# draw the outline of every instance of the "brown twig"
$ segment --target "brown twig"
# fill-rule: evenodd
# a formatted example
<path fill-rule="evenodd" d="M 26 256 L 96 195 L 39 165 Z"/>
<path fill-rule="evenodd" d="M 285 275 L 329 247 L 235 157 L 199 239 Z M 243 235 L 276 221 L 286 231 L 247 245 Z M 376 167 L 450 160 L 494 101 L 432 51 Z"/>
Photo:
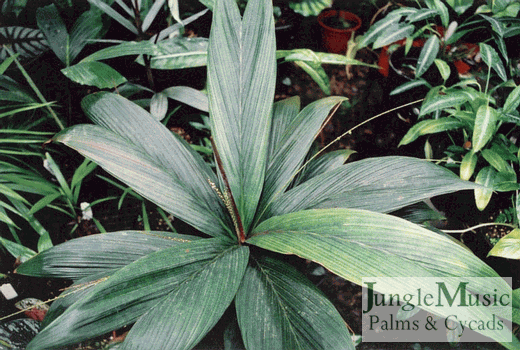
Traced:
<path fill-rule="evenodd" d="M 246 238 L 245 235 L 242 222 L 232 192 L 225 172 L 223 166 L 222 161 L 219 154 L 216 146 L 212 137 L 210 139 L 211 143 L 215 156 L 216 162 L 222 177 L 224 184 L 226 188 L 224 193 L 225 203 L 228 210 L 229 211 L 234 223 L 237 236 L 239 243 L 244 243 Z"/>

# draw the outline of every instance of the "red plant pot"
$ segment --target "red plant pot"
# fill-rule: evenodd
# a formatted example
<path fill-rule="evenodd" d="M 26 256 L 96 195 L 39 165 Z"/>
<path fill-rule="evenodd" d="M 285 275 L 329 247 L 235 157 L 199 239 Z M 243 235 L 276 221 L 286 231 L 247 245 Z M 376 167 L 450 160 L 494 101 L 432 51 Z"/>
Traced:
<path fill-rule="evenodd" d="M 361 27 L 362 21 L 357 15 L 343 10 L 332 10 L 328 9 L 323 11 L 322 11 L 318 17 L 318 21 L 322 29 L 322 37 L 324 45 L 328 52 L 339 54 L 345 54 L 348 47 L 348 42 L 350 39 L 352 34 Z M 328 18 L 332 18 L 334 17 L 338 17 L 342 19 L 353 23 L 353 27 L 345 29 L 332 27 L 326 24 Z"/>

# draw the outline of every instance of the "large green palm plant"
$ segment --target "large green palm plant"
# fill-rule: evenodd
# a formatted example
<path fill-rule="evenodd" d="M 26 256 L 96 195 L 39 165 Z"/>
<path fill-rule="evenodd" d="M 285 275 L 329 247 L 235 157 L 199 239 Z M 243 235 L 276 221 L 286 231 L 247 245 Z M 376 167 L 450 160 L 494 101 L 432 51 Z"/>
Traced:
<path fill-rule="evenodd" d="M 436 195 L 476 187 L 442 168 L 421 160 L 403 157 L 388 157 L 369 159 L 344 165 L 341 152 L 311 161 L 302 168 L 311 143 L 330 113 L 345 99 L 332 96 L 311 104 L 300 111 L 299 99 L 293 98 L 272 104 L 276 73 L 274 27 L 270 0 L 251 0 L 242 19 L 233 0 L 221 0 L 215 5 L 208 61 L 209 95 L 217 174 L 180 138 L 135 104 L 115 94 L 99 93 L 84 98 L 83 108 L 96 125 L 78 125 L 58 134 L 54 139 L 75 149 L 133 188 L 137 192 L 192 226 L 194 231 L 184 235 L 161 232 L 114 232 L 72 240 L 38 255 L 19 267 L 17 272 L 31 275 L 73 278 L 76 286 L 53 304 L 38 335 L 27 349 L 52 349 L 84 340 L 133 323 L 121 349 L 189 349 L 196 345 L 233 303 L 243 341 L 247 349 L 354 349 L 346 324 L 333 306 L 318 289 L 284 260 L 285 254 L 294 254 L 317 262 L 336 274 L 359 284 L 364 276 L 498 276 L 495 272 L 465 248 L 446 237 L 399 218 L 384 214 Z M 491 331 L 490 335 L 513 349 L 519 342 L 508 343 Z"/>

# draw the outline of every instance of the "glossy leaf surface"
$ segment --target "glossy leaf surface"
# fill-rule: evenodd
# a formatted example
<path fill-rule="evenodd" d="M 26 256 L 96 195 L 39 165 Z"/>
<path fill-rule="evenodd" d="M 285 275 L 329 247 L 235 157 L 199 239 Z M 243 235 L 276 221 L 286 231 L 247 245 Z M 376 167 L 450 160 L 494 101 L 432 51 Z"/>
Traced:
<path fill-rule="evenodd" d="M 465 125 L 459 119 L 452 117 L 443 117 L 445 118 L 423 120 L 417 123 L 411 127 L 402 139 L 399 144 L 399 146 L 408 144 L 414 141 L 421 136 L 436 133 L 457 129 L 462 127 Z"/>
<path fill-rule="evenodd" d="M 264 257 L 253 259 L 248 267 L 235 301 L 238 320 L 246 348 L 251 349 L 332 349 L 355 349 L 342 318 L 330 302 L 315 286 L 293 267 L 277 259 Z"/>
<path fill-rule="evenodd" d="M 246 232 L 251 224 L 262 190 L 265 168 L 267 164 L 267 143 L 269 135 L 272 103 L 274 95 L 276 68 L 274 28 L 271 3 L 261 6 L 258 0 L 249 2 L 242 20 L 235 4 L 228 1 L 218 1 L 215 7 L 208 56 L 208 87 L 213 137 L 221 159 Z"/>
<path fill-rule="evenodd" d="M 490 67 L 494 69 L 499 76 L 503 81 L 507 81 L 507 74 L 502 62 L 496 51 L 489 45 L 484 43 L 480 43 L 479 46 L 483 61 Z"/>
<path fill-rule="evenodd" d="M 498 112 L 492 107 L 488 105 L 482 105 L 477 110 L 475 122 L 472 139 L 472 146 L 474 153 L 482 149 L 494 135 L 498 119 Z"/>
<path fill-rule="evenodd" d="M 446 108 L 458 106 L 467 101 L 470 97 L 460 91 L 454 89 L 441 93 L 439 93 L 438 89 L 431 89 L 421 107 L 419 116 L 422 116 L 438 110 L 441 110 Z"/>
<path fill-rule="evenodd" d="M 50 47 L 58 58 L 66 65 L 69 61 L 68 51 L 69 49 L 69 36 L 65 24 L 60 16 L 56 6 L 52 4 L 50 5 L 38 8 L 36 17 L 39 28 L 44 33 L 48 40 L 47 40 Z"/>
<path fill-rule="evenodd" d="M 429 276 L 431 272 L 435 275 L 454 276 L 461 275 L 494 277 L 498 275 L 469 251 L 453 243 L 449 238 L 442 236 L 402 219 L 388 215 L 357 209 L 321 209 L 301 211 L 271 218 L 261 223 L 254 231 L 248 241 L 249 243 L 284 254 L 294 254 L 321 264 L 335 273 L 360 285 L 363 276 Z M 452 252 L 448 258 L 445 253 L 446 249 Z"/>
<path fill-rule="evenodd" d="M 200 155 L 191 148 L 181 137 L 167 129 L 163 124 L 153 118 L 147 111 L 118 95 L 106 93 L 98 93 L 87 97 L 82 101 L 82 105 L 89 117 L 96 123 L 110 130 L 134 145 L 155 163 L 159 167 L 165 170 L 168 174 L 185 188 L 199 205 L 204 205 L 211 212 L 210 216 L 216 216 L 225 217 L 223 204 L 207 180 L 217 183 L 217 179 L 213 171 Z M 214 227 L 209 232 L 219 232 L 219 227 Z"/>
<path fill-rule="evenodd" d="M 223 210 L 221 202 L 215 194 L 215 204 L 211 210 L 201 201 L 202 196 L 196 196 L 184 182 L 180 182 L 173 172 L 166 171 L 164 163 L 152 160 L 146 152 L 127 140 L 101 127 L 92 125 L 78 125 L 59 134 L 55 139 L 78 151 L 133 188 L 136 192 L 155 203 L 162 208 L 204 232 L 211 235 L 226 235 L 221 220 L 218 216 L 218 212 Z M 213 194 L 212 190 L 208 183 L 207 194 Z M 195 184 L 194 177 L 190 183 L 191 185 Z M 203 175 L 200 171 L 197 176 Z M 149 143 L 148 148 L 154 144 Z M 180 169 L 187 170 L 185 166 Z M 158 137 L 153 138 L 157 141 Z"/>
<path fill-rule="evenodd" d="M 421 50 L 418 60 L 417 65 L 415 76 L 419 77 L 424 74 L 433 63 L 436 58 L 440 48 L 440 41 L 436 35 L 432 35 L 426 42 Z"/>
<path fill-rule="evenodd" d="M 362 284 L 362 278 L 367 276 L 418 277 L 458 277 L 462 276 L 483 277 L 498 277 L 497 273 L 467 249 L 452 242 L 450 238 L 432 232 L 402 219 L 387 215 L 362 210 L 348 209 L 327 209 L 325 210 L 310 210 L 274 217 L 265 221 L 254 230 L 247 242 L 260 247 L 285 254 L 293 254 L 316 262 L 338 275 L 358 284 Z M 520 344 L 513 336 L 513 343 L 505 343 L 506 339 L 504 333 L 486 330 L 481 332 L 494 337 L 512 349 Z M 460 312 L 477 317 L 481 316 L 491 320 L 491 313 L 481 314 L 481 308 L 469 308 Z M 504 281 L 496 286 L 504 292 L 511 291 L 510 286 Z M 475 285 L 475 290 L 485 290 L 489 287 L 483 280 L 480 285 Z M 422 286 L 424 290 L 435 291 L 438 286 Z M 404 292 L 411 286 L 399 286 Z M 449 257 L 444 253 L 450 251 Z"/>
<path fill-rule="evenodd" d="M 315 102 L 304 108 L 285 130 L 280 140 L 280 145 L 276 151 L 269 160 L 267 170 L 262 198 L 259 205 L 259 210 L 263 210 L 273 199 L 276 196 L 281 195 L 291 182 L 297 170 L 301 166 L 310 147 L 330 112 L 333 108 L 345 100 L 345 98 L 339 97 L 329 97 Z"/>
<path fill-rule="evenodd" d="M 516 228 L 505 236 L 501 238 L 491 250 L 488 254 L 488 256 L 495 256 L 510 259 L 520 259 L 520 229 Z"/>
<path fill-rule="evenodd" d="M 475 189 L 475 195 L 476 205 L 479 210 L 484 210 L 488 204 L 490 200 L 493 193 L 493 186 L 496 181 L 497 173 L 492 167 L 488 166 L 489 167 L 482 168 L 476 176 L 475 183 L 481 184 L 486 187 Z"/>
<path fill-rule="evenodd" d="M 70 278 L 75 280 L 92 275 L 110 271 L 121 268 L 146 255 L 165 248 L 196 240 L 197 237 L 166 232 L 122 231 L 102 234 L 92 235 L 68 241 L 37 255 L 31 260 L 17 268 L 16 272 L 27 275 L 43 277 L 52 277 Z"/>
<path fill-rule="evenodd" d="M 38 335 L 28 346 L 27 350 L 36 350 L 53 349 L 57 347 L 75 343 L 110 331 L 134 322 L 173 292 L 185 290 L 192 281 L 198 281 L 198 277 L 212 271 L 212 267 L 221 257 L 229 256 L 225 253 L 236 249 L 225 242 L 215 239 L 203 239 L 163 249 L 145 256 L 119 270 L 107 279 L 98 283 L 85 298 L 77 301 L 43 330 Z M 61 334 L 57 340 L 55 334 Z"/>
<path fill-rule="evenodd" d="M 273 104 L 271 129 L 270 134 L 268 154 L 268 159 L 272 159 L 275 153 L 283 146 L 281 141 L 290 126 L 299 114 L 301 101 L 299 96 L 294 97 L 288 98 L 277 102 Z"/>
<path fill-rule="evenodd" d="M 236 246 L 220 253 L 212 260 L 207 262 L 199 272 L 177 288 L 158 304 L 136 322 L 125 341 L 122 350 L 148 350 L 150 346 L 150 339 L 154 339 L 154 346 L 163 349 L 192 349 L 217 322 L 234 298 L 240 284 L 246 268 L 249 256 L 249 248 Z"/>
<path fill-rule="evenodd" d="M 473 189 L 479 186 L 469 182 L 463 181 L 450 171 L 423 160 L 405 157 L 380 157 L 349 163 L 338 168 L 313 178 L 288 191 L 274 200 L 265 217 L 288 213 L 311 208 L 354 208 L 365 209 L 380 212 L 390 212 L 406 206 L 440 194 L 466 189 Z"/>
<path fill-rule="evenodd" d="M 85 62 L 79 63 L 64 69 L 62 69 L 62 73 L 74 82 L 84 85 L 94 86 L 101 89 L 112 88 L 116 88 L 117 86 L 126 82 L 126 78 L 114 69 L 105 63 L 93 61 L 94 62 Z"/>

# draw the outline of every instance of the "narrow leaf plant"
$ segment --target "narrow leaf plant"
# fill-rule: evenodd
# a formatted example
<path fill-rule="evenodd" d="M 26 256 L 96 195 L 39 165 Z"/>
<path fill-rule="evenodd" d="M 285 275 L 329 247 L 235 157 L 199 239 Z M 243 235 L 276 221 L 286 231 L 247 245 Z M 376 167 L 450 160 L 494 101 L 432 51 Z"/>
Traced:
<path fill-rule="evenodd" d="M 16 272 L 34 276 L 71 278 L 75 284 L 52 304 L 39 333 L 26 349 L 31 350 L 54 349 L 76 343 L 131 324 L 131 329 L 119 349 L 138 350 L 191 349 L 211 330 L 227 310 L 235 315 L 245 348 L 253 350 L 292 349 L 355 349 L 347 326 L 333 305 L 316 286 L 286 261 L 287 255 L 293 254 L 316 262 L 343 278 L 361 284 L 363 277 L 460 277 L 498 277 L 497 273 L 461 245 L 442 235 L 388 213 L 437 195 L 479 186 L 462 180 L 448 170 L 422 160 L 404 157 L 383 157 L 342 164 L 346 154 L 340 152 L 305 162 L 313 141 L 330 114 L 344 101 L 344 97 L 327 97 L 301 109 L 298 97 L 273 103 L 276 72 L 275 39 L 271 0 L 250 0 L 242 18 L 234 0 L 216 0 L 208 55 L 208 93 L 216 172 L 183 140 L 134 103 L 118 95 L 103 92 L 87 96 L 81 105 L 95 125 L 78 125 L 62 131 L 53 139 L 76 150 L 134 189 L 138 193 L 193 228 L 182 234 L 152 231 L 129 231 L 100 234 L 72 240 L 41 253 L 20 266 Z M 499 333 L 489 330 L 486 334 L 512 349 L 520 346 L 517 340 L 504 340 Z M 511 289 L 505 282 L 499 289 Z"/>

